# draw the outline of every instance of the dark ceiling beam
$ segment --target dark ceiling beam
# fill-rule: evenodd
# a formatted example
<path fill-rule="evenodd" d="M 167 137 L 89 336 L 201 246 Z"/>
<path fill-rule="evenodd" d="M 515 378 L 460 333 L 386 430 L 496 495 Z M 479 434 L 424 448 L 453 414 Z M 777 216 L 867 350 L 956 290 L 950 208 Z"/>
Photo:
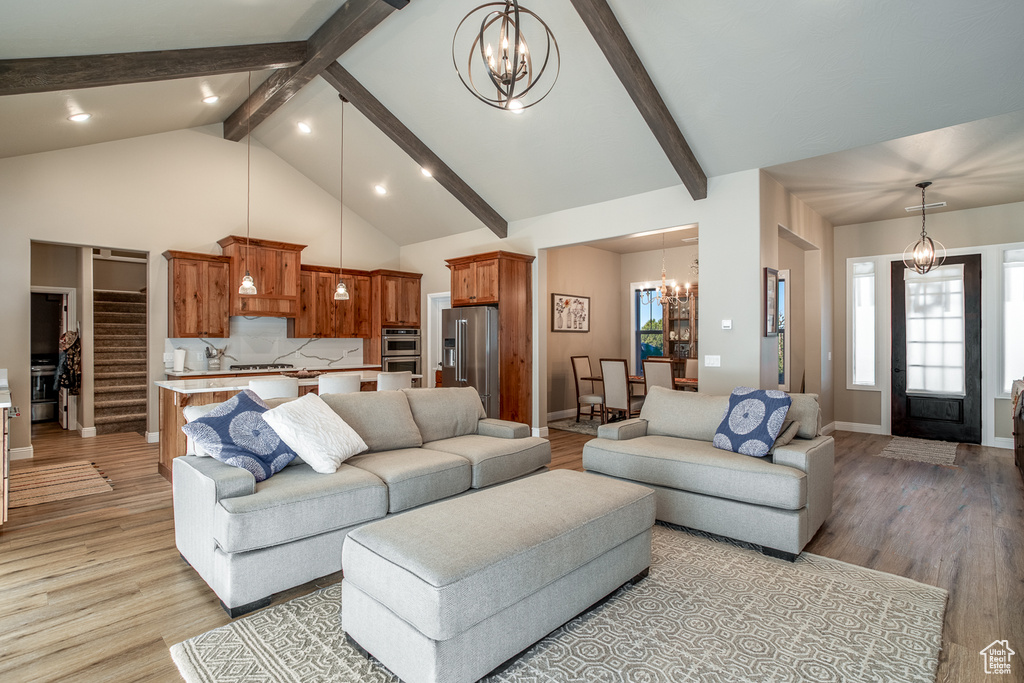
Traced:
<path fill-rule="evenodd" d="M 306 41 L 143 52 L 23 59 L 0 60 L 0 96 L 57 91 L 186 78 L 291 67 L 302 63 L 306 57 Z"/>
<path fill-rule="evenodd" d="M 694 200 L 704 199 L 707 195 L 707 178 L 640 59 L 606 0 L 570 0 L 594 38 L 650 128 Z"/>
<path fill-rule="evenodd" d="M 401 0 L 348 0 L 308 39 L 306 59 L 300 66 L 291 69 L 278 71 L 257 88 L 249 98 L 224 121 L 224 138 L 234 141 L 240 141 L 250 129 L 254 129 L 345 52 L 392 13 L 398 5 L 403 4 Z"/>
<path fill-rule="evenodd" d="M 508 237 L 508 222 L 499 214 L 379 101 L 336 61 L 327 67 L 321 75 L 330 84 L 347 100 L 402 149 L 419 165 L 430 172 L 434 178 L 472 213 L 500 238 Z"/>

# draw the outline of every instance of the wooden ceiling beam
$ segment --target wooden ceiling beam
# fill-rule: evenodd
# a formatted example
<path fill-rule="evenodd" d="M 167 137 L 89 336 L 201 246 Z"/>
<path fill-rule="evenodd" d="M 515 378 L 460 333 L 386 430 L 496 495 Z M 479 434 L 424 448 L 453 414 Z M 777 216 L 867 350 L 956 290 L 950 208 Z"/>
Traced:
<path fill-rule="evenodd" d="M 449 167 L 424 143 L 347 71 L 338 62 L 333 62 L 320 75 L 329 83 L 347 100 L 402 149 L 418 164 L 429 171 L 434 178 L 485 225 L 500 238 L 508 237 L 508 222 Z"/>
<path fill-rule="evenodd" d="M 707 197 L 707 178 L 640 59 L 606 0 L 570 0 L 662 147 L 666 155 L 695 201 Z"/>
<path fill-rule="evenodd" d="M 306 59 L 306 41 L 142 52 L 22 59 L 0 60 L 0 96 L 98 87 L 196 77 L 290 67 L 300 64 Z"/>
<path fill-rule="evenodd" d="M 348 0 L 308 39 L 305 61 L 300 65 L 290 69 L 278 71 L 257 88 L 247 100 L 224 121 L 224 138 L 237 142 L 282 106 L 333 62 L 392 13 L 398 5 L 408 4 L 402 0 Z"/>

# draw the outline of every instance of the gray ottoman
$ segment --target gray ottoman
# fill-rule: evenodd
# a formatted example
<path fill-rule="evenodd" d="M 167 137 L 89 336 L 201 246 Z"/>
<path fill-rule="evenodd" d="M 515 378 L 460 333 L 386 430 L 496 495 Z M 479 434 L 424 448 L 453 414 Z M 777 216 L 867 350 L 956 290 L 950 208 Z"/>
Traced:
<path fill-rule="evenodd" d="M 477 680 L 650 568 L 651 532 L 655 517 L 654 491 L 642 486 L 575 471 L 557 470 L 427 506 L 363 526 L 349 534 L 343 545 L 342 626 L 348 636 L 407 683 L 435 682 L 460 683 Z"/>

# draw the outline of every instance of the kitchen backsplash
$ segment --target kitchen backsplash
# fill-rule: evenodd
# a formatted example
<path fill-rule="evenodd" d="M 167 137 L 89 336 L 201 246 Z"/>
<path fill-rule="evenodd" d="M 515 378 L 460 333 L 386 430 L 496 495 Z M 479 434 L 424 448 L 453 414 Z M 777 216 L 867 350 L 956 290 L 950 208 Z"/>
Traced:
<path fill-rule="evenodd" d="M 234 317 L 230 317 L 230 338 L 193 339 L 167 339 L 165 343 L 165 358 L 176 349 L 186 349 L 185 371 L 203 371 L 208 369 L 205 352 L 208 346 L 225 350 L 221 363 L 221 370 L 227 370 L 231 364 L 288 363 L 296 367 L 339 368 L 363 366 L 363 339 L 299 339 L 287 337 L 287 320 L 283 318 L 259 317 Z M 172 361 L 165 361 L 165 367 L 172 368 Z"/>

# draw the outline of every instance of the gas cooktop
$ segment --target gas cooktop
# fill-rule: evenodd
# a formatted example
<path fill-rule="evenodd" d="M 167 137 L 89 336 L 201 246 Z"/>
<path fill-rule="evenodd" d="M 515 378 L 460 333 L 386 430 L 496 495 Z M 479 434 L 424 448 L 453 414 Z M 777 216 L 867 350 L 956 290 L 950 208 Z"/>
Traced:
<path fill-rule="evenodd" d="M 269 363 L 267 364 L 233 364 L 229 366 L 229 370 L 240 370 L 289 369 L 295 367 L 291 364 L 273 363 Z"/>

